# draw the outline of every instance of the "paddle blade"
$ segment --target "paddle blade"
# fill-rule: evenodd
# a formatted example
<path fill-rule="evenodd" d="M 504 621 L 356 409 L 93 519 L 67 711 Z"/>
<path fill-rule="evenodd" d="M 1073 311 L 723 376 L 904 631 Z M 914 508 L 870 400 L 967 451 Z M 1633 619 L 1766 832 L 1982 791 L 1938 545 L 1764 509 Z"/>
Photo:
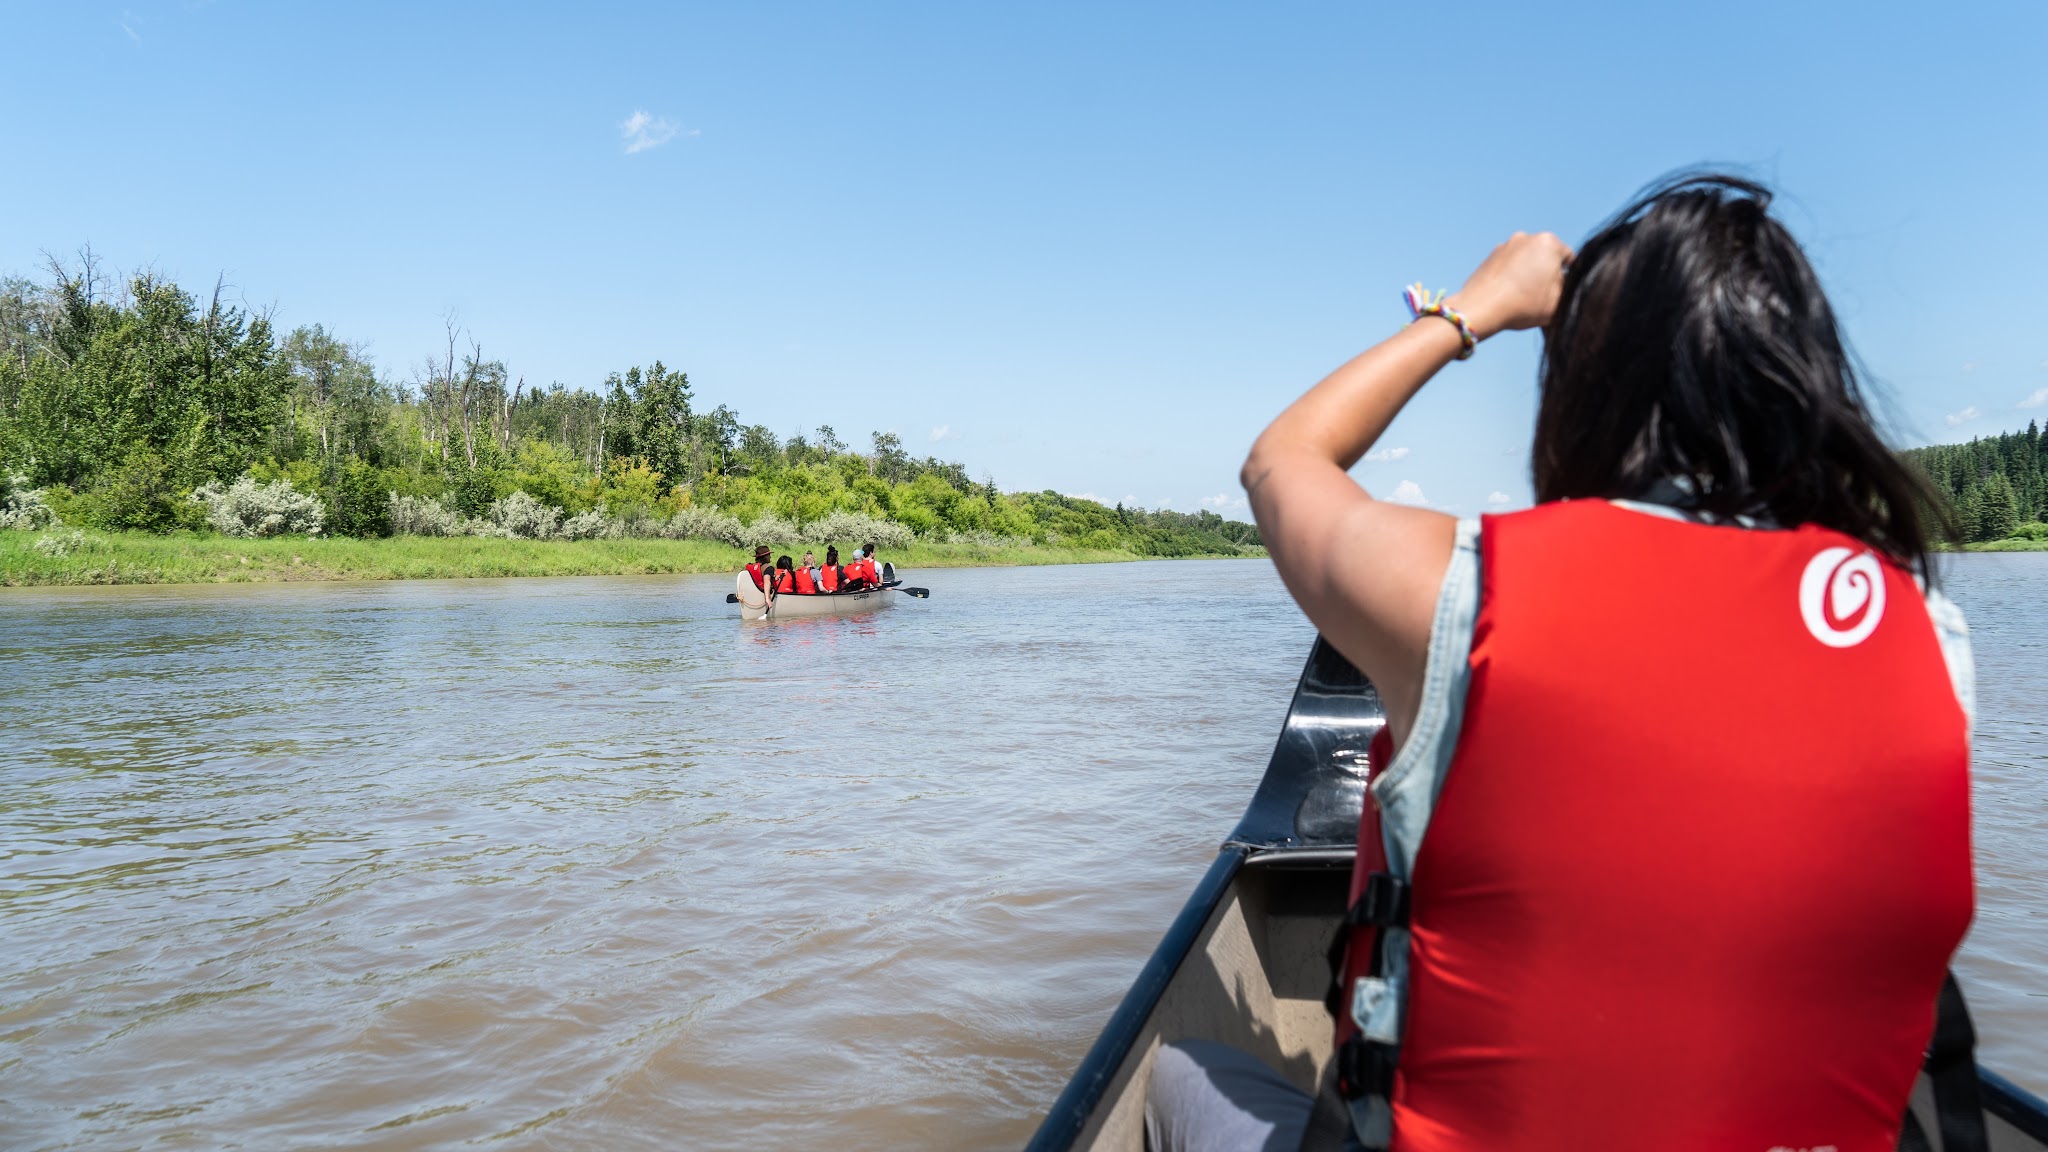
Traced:
<path fill-rule="evenodd" d="M 740 603 L 740 599 L 736 593 L 728 593 L 724 601 L 729 604 L 735 604 Z"/>
<path fill-rule="evenodd" d="M 900 587 L 895 590 L 909 596 L 917 598 L 929 598 L 930 592 L 929 588 L 917 587 Z"/>

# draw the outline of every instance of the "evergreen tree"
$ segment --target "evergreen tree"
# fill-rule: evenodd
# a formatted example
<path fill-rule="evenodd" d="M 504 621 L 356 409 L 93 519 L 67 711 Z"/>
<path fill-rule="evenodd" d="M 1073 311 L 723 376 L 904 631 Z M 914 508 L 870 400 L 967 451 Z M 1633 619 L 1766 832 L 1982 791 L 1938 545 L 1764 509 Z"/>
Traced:
<path fill-rule="evenodd" d="M 1987 478 L 1979 492 L 1980 508 L 1976 538 L 1980 541 L 2001 540 L 2013 535 L 2023 520 L 2010 482 L 2002 472 L 1996 472 Z"/>

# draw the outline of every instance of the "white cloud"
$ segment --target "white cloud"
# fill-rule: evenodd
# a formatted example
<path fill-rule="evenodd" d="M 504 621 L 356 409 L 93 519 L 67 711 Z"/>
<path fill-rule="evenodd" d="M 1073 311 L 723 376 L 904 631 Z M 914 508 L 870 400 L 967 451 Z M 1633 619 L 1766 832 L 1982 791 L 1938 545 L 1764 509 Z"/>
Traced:
<path fill-rule="evenodd" d="M 1070 492 L 1061 494 L 1070 499 L 1084 500 L 1093 501 L 1099 503 L 1104 503 L 1103 499 L 1091 492 L 1076 493 Z"/>
<path fill-rule="evenodd" d="M 2017 408 L 2034 408 L 2048 405 L 2048 386 L 2036 390 L 2018 403 Z"/>
<path fill-rule="evenodd" d="M 1407 447 L 1394 447 L 1369 451 L 1363 459 L 1368 462 L 1396 462 L 1406 459 L 1411 453 L 1411 449 Z"/>
<path fill-rule="evenodd" d="M 700 130 L 692 129 L 685 132 L 678 123 L 663 117 L 657 117 L 641 109 L 637 109 L 619 126 L 625 154 L 629 155 L 659 147 L 679 135 L 696 136 Z"/>
<path fill-rule="evenodd" d="M 1199 505 L 1221 511 L 1228 509 L 1247 507 L 1247 501 L 1245 497 L 1224 492 L 1213 496 L 1200 498 Z"/>
<path fill-rule="evenodd" d="M 929 438 L 931 442 L 937 442 L 953 438 L 957 438 L 957 434 L 947 425 L 942 424 L 932 428 Z"/>
<path fill-rule="evenodd" d="M 1401 480 L 1387 500 L 1393 503 L 1415 506 L 1427 506 L 1429 502 L 1418 484 L 1411 480 Z"/>
<path fill-rule="evenodd" d="M 1157 507 L 1162 509 L 1170 507 L 1173 500 L 1169 497 L 1161 497 L 1156 502 Z"/>
<path fill-rule="evenodd" d="M 1965 373 L 1971 373 L 1977 371 L 1980 365 L 1975 361 L 1964 363 L 1961 370 Z"/>
<path fill-rule="evenodd" d="M 1945 419 L 1948 426 L 1955 427 L 1978 418 L 1981 414 L 1975 406 L 1968 406 L 1958 412 L 1948 414 Z"/>
<path fill-rule="evenodd" d="M 142 40 L 135 26 L 140 21 L 133 11 L 124 9 L 121 13 L 118 23 L 123 32 L 133 41 L 138 43 Z"/>
<path fill-rule="evenodd" d="M 1490 493 L 1486 499 L 1487 506 L 1495 507 L 1503 507 L 1513 503 L 1512 497 L 1507 493 L 1497 490 Z"/>

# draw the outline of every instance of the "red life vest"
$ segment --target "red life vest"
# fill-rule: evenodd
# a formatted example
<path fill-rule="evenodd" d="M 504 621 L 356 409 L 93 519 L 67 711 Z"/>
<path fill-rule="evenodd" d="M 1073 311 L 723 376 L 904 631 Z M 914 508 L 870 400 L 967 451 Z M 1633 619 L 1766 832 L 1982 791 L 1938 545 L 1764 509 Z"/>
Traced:
<path fill-rule="evenodd" d="M 811 595 L 816 593 L 817 589 L 810 572 L 810 568 L 800 567 L 795 570 L 795 590 L 798 595 Z"/>
<path fill-rule="evenodd" d="M 1396 1151 L 1620 1149 L 1891 1152 L 1931 1032 L 1944 970 L 1972 915 L 1967 729 L 1920 592 L 1910 575 L 1848 536 L 1816 527 L 1764 532 L 1675 521 L 1587 499 L 1483 520 L 1481 594 L 1462 729 L 1407 890 L 1409 995 L 1391 1104 Z M 1374 806 L 1367 805 L 1353 895 L 1365 890 L 1380 838 Z M 1363 929 L 1353 931 L 1344 987 L 1372 962 Z"/>
<path fill-rule="evenodd" d="M 765 585 L 761 567 L 758 563 L 750 562 L 745 566 L 745 570 L 757 587 L 765 590 Z"/>
<path fill-rule="evenodd" d="M 795 582 L 792 572 L 788 570 L 779 570 L 776 580 L 776 591 L 778 595 L 791 593 L 795 592 Z"/>
<path fill-rule="evenodd" d="M 841 581 L 841 573 L 840 566 L 828 564 L 820 568 L 819 585 L 822 591 L 826 593 L 833 593 L 838 591 Z"/>

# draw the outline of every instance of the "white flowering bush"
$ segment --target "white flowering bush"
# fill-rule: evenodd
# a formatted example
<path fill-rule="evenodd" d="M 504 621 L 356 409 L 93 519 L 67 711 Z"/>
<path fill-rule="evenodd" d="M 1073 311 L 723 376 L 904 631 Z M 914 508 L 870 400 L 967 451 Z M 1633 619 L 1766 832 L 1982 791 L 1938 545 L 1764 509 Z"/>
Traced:
<path fill-rule="evenodd" d="M 83 532 L 74 529 L 66 531 L 60 531 L 44 533 L 35 540 L 32 546 L 39 554 L 52 557 L 62 557 L 85 548 L 87 544 L 87 538 Z"/>
<path fill-rule="evenodd" d="M 885 549 L 901 549 L 912 543 L 915 535 L 903 525 L 862 514 L 838 512 L 803 526 L 781 516 L 767 513 L 748 524 L 714 507 L 688 507 L 663 520 L 651 517 L 642 505 L 626 505 L 611 516 L 597 509 L 565 517 L 561 510 L 521 491 L 491 503 L 483 517 L 466 518 L 436 498 L 390 495 L 389 520 L 394 535 L 578 540 L 638 538 L 703 539 L 743 548 L 762 542 L 773 547 L 835 544 L 851 549 L 872 540 Z M 979 532 L 990 544 L 1014 542 Z"/>
<path fill-rule="evenodd" d="M 572 540 L 607 538 L 616 524 L 599 511 L 591 510 L 570 517 L 562 523 L 558 533 L 560 538 Z"/>
<path fill-rule="evenodd" d="M 1030 546 L 1033 542 L 1029 536 L 1006 536 L 979 529 L 966 532 L 933 533 L 929 538 L 946 544 L 975 546 L 985 548 L 1014 548 Z"/>
<path fill-rule="evenodd" d="M 325 509 L 316 496 L 298 492 L 286 479 L 263 484 L 245 476 L 224 488 L 215 480 L 192 492 L 191 499 L 203 507 L 207 524 L 225 535 L 239 537 L 259 537 L 288 534 L 317 535 L 321 530 Z"/>
<path fill-rule="evenodd" d="M 34 530 L 51 526 L 57 522 L 57 515 L 46 503 L 43 489 L 28 489 L 28 478 L 20 474 L 0 473 L 0 530 Z"/>
<path fill-rule="evenodd" d="M 389 499 L 389 519 L 393 535 L 449 537 L 469 534 L 469 520 L 443 505 L 438 498 L 407 496 L 392 492 Z"/>
<path fill-rule="evenodd" d="M 911 530 L 899 523 L 857 513 L 836 511 L 807 525 L 803 529 L 803 539 L 816 544 L 841 544 L 859 546 L 871 541 L 877 544 L 878 548 L 894 550 L 908 547 L 914 538 Z"/>
<path fill-rule="evenodd" d="M 485 514 L 489 524 L 509 537 L 532 539 L 551 539 L 560 534 L 562 517 L 559 509 L 540 501 L 524 491 L 517 491 L 492 503 Z"/>
<path fill-rule="evenodd" d="M 798 525 L 793 521 L 772 513 L 764 513 L 743 528 L 744 544 L 766 544 L 772 546 L 792 546 L 801 542 L 803 534 Z"/>
<path fill-rule="evenodd" d="M 737 547 L 746 543 L 747 530 L 737 518 L 713 508 L 684 508 L 659 526 L 659 535 L 671 539 L 703 539 L 721 542 Z"/>

